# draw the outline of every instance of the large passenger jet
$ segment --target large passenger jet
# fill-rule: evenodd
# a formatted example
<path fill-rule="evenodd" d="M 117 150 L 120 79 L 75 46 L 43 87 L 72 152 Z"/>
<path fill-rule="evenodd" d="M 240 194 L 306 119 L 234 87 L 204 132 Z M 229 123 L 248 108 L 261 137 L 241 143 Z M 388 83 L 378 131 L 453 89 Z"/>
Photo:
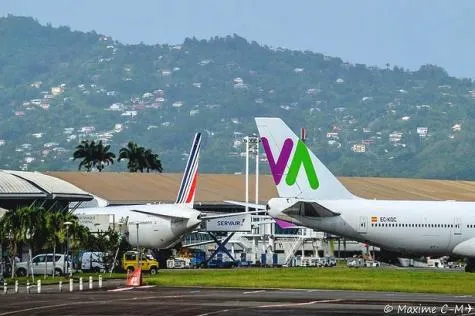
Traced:
<path fill-rule="evenodd" d="M 475 202 L 370 200 L 357 197 L 348 191 L 338 180 L 291 130 L 280 118 L 256 118 L 257 126 L 279 196 L 268 201 L 266 208 L 272 217 L 296 224 L 378 246 L 385 249 L 413 255 L 457 255 L 468 258 L 465 271 L 475 272 Z"/>
<path fill-rule="evenodd" d="M 128 219 L 125 224 L 128 226 L 128 242 L 134 246 L 137 244 L 137 236 L 140 247 L 159 249 L 165 249 L 170 247 L 179 242 L 184 235 L 194 230 L 201 222 L 203 217 L 201 213 L 193 208 L 197 180 L 199 156 L 201 137 L 201 133 L 196 133 L 193 142 L 181 183 L 178 192 L 177 198 L 175 204 L 163 204 L 131 205 L 91 208 L 80 208 L 75 211 L 75 215 L 90 214 L 88 215 L 110 214 L 114 214 L 116 219 Z M 139 231 L 137 235 L 137 227 Z"/>

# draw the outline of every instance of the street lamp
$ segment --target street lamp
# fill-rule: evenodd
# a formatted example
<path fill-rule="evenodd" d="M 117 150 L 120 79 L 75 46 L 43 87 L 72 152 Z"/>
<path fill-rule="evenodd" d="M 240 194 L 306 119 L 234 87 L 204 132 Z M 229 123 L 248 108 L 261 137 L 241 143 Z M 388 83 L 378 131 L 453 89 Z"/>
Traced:
<path fill-rule="evenodd" d="M 249 203 L 249 153 L 254 154 L 256 159 L 256 186 L 255 190 L 256 198 L 256 205 L 258 202 L 258 183 L 259 161 L 259 146 L 260 138 L 255 134 L 252 136 L 245 136 L 243 139 L 246 145 L 246 161 L 245 180 L 246 184 L 245 193 L 245 200 L 246 204 Z M 245 211 L 248 212 L 248 205 L 245 206 Z"/>
<path fill-rule="evenodd" d="M 73 224 L 72 222 L 68 221 L 67 221 L 62 224 L 65 226 L 66 226 L 66 253 L 65 258 L 63 264 L 63 271 L 65 270 L 64 268 L 64 264 L 66 264 L 69 252 L 69 226 Z M 69 267 L 69 262 L 68 262 L 66 267 L 68 271 L 68 273 L 70 277 L 72 276 L 72 272 L 70 268 Z M 55 262 L 55 258 L 53 258 L 53 262 Z"/>
<path fill-rule="evenodd" d="M 137 240 L 136 238 L 137 246 L 137 268 L 141 268 L 141 252 L 139 246 L 139 222 L 136 222 L 136 234 Z"/>

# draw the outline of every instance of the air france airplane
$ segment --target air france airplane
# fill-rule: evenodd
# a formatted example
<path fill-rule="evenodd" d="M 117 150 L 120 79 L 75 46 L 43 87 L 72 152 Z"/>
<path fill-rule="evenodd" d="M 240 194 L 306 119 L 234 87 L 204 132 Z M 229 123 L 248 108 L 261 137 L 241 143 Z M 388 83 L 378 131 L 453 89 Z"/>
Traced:
<path fill-rule="evenodd" d="M 279 196 L 268 201 L 266 208 L 270 216 L 288 222 L 375 245 L 388 250 L 417 255 L 459 255 L 467 258 L 466 272 L 475 272 L 475 202 L 370 200 L 357 197 L 348 191 L 280 118 L 255 118 L 264 149 Z"/>
<path fill-rule="evenodd" d="M 80 208 L 75 211 L 75 215 L 115 214 L 114 218 L 128 219 L 126 223 L 128 227 L 128 242 L 134 246 L 137 244 L 137 235 L 139 245 L 141 247 L 157 249 L 165 249 L 171 247 L 180 241 L 185 234 L 190 232 L 199 226 L 204 218 L 202 214 L 197 210 L 193 209 L 193 205 L 195 196 L 198 171 L 198 166 L 201 137 L 201 133 L 196 133 L 192 145 L 190 153 L 179 189 L 177 198 L 175 204 L 163 204 L 131 205 L 91 208 Z M 139 231 L 137 234 L 137 226 Z"/>

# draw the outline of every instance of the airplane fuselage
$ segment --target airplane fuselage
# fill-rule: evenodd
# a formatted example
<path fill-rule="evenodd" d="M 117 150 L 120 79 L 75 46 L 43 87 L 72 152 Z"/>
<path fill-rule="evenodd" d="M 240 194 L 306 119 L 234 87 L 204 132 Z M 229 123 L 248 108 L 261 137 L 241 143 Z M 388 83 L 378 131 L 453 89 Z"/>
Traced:
<path fill-rule="evenodd" d="M 358 199 L 336 200 L 321 200 L 315 201 L 320 205 L 341 215 L 336 216 L 322 217 L 305 216 L 305 214 L 286 214 L 285 209 L 294 204 L 297 199 L 276 198 L 269 201 L 269 214 L 274 217 L 308 227 L 378 246 L 385 249 L 405 253 L 425 255 L 449 255 L 453 254 L 471 257 L 475 257 L 475 202 L 436 201 L 399 201 Z"/>
<path fill-rule="evenodd" d="M 81 214 L 99 215 L 100 214 L 114 215 L 116 224 L 120 222 L 127 223 L 127 228 L 128 234 L 126 234 L 127 241 L 133 246 L 137 246 L 137 236 L 139 246 L 147 248 L 165 249 L 171 247 L 175 244 L 180 241 L 183 236 L 196 228 L 202 222 L 199 218 L 201 212 L 176 204 L 152 204 L 148 205 L 135 205 L 115 206 L 99 208 L 88 208 L 78 209 L 74 212 L 76 215 Z M 136 210 L 160 214 L 160 216 L 143 214 L 132 211 Z"/>

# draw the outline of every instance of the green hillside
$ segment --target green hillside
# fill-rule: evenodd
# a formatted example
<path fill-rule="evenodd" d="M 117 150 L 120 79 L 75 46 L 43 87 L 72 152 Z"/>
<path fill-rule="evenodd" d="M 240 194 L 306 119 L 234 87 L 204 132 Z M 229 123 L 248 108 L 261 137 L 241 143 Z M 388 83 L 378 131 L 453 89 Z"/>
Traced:
<path fill-rule="evenodd" d="M 131 139 L 159 153 L 165 171 L 181 171 L 195 130 L 204 133 L 200 167 L 201 172 L 243 172 L 244 166 L 242 136 L 256 132 L 253 117 L 258 116 L 277 116 L 282 118 L 296 131 L 301 127 L 307 127 L 309 139 L 307 143 L 336 174 L 343 175 L 475 179 L 475 169 L 470 162 L 475 153 L 474 147 L 475 89 L 471 80 L 450 77 L 444 69 L 433 65 L 424 65 L 414 72 L 389 64 L 381 68 L 358 64 L 313 52 L 303 52 L 263 46 L 235 35 L 207 40 L 188 39 L 181 45 L 124 45 L 104 35 L 71 31 L 68 27 L 43 26 L 31 18 L 9 16 L 0 20 L 0 168 L 36 170 L 76 170 L 78 164 L 70 160 L 74 148 L 81 139 L 104 139 L 115 153 Z M 105 170 L 126 170 L 126 163 L 120 162 Z"/>

